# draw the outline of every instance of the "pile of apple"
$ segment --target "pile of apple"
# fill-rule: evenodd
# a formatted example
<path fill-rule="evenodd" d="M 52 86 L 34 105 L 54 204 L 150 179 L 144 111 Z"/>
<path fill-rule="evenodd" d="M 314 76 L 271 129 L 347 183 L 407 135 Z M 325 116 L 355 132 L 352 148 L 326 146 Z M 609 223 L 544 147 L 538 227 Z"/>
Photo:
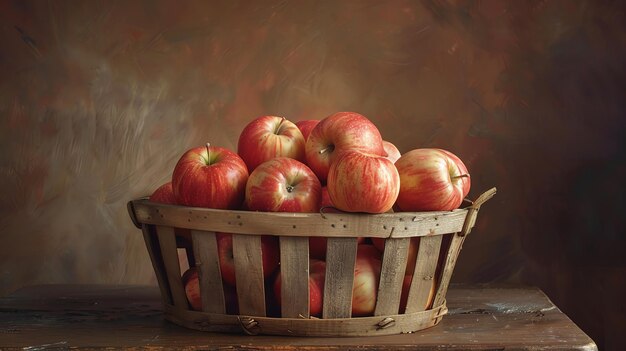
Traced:
<path fill-rule="evenodd" d="M 338 112 L 320 120 L 305 120 L 294 123 L 282 117 L 266 116 L 256 118 L 243 129 L 239 137 L 237 152 L 209 144 L 189 150 L 183 154 L 173 170 L 172 181 L 159 187 L 150 197 L 151 201 L 185 206 L 269 212 L 318 212 L 321 208 L 346 212 L 382 213 L 393 211 L 446 211 L 458 208 L 470 190 L 470 177 L 465 165 L 457 156 L 445 150 L 422 148 L 401 154 L 393 144 L 384 140 L 375 125 L 363 115 L 352 112 Z M 374 311 L 385 239 L 359 238 L 353 289 L 352 314 L 356 316 L 371 315 Z M 321 316 L 325 269 L 326 238 L 312 236 L 309 240 L 310 273 L 310 315 Z M 273 297 L 268 299 L 269 310 L 280 310 L 280 295 L 279 242 L 276 236 L 262 236 L 263 271 L 269 291 L 273 291 Z M 232 234 L 218 232 L 217 239 L 220 265 L 228 313 L 238 313 L 234 264 L 232 250 Z M 182 275 L 191 308 L 201 310 L 197 272 L 192 268 Z M 419 239 L 413 238 L 410 246 L 401 305 L 405 303 L 415 264 Z"/>

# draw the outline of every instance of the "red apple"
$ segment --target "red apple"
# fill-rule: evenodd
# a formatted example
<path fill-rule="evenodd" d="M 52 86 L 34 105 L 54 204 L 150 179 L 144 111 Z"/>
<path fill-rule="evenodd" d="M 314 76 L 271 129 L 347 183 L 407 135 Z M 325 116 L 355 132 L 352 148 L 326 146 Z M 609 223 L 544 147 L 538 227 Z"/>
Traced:
<path fill-rule="evenodd" d="M 320 211 L 323 207 L 326 211 L 326 209 L 332 210 L 333 205 L 329 195 L 327 186 L 322 186 L 321 191 L 321 196 Z"/>
<path fill-rule="evenodd" d="M 412 237 L 410 241 L 409 246 L 407 257 L 407 262 L 405 272 L 405 274 L 413 274 L 415 267 L 417 259 L 417 255 L 419 247 L 419 243 L 420 241 L 419 237 Z M 379 251 L 382 255 L 384 253 L 385 241 L 387 239 L 381 238 L 374 237 L 376 238 L 371 238 L 373 244 Z"/>
<path fill-rule="evenodd" d="M 235 264 L 234 261 L 232 235 L 228 233 L 217 233 L 216 237 L 217 237 L 218 252 L 222 279 L 225 283 L 233 287 L 236 286 Z M 261 240 L 262 260 L 264 279 L 270 277 L 278 267 L 280 258 L 279 243 L 278 238 L 274 236 L 262 236 Z"/>
<path fill-rule="evenodd" d="M 387 141 L 383 140 L 383 146 L 385 151 L 387 155 L 386 157 L 393 163 L 395 163 L 401 156 L 401 154 L 397 147 L 392 143 Z"/>
<path fill-rule="evenodd" d="M 400 187 L 400 179 L 395 166 L 390 160 L 382 156 L 351 151 L 341 153 L 332 164 L 328 174 L 328 190 L 330 198 L 335 207 L 343 211 L 352 212 L 383 213 L 389 211 L 395 203 Z"/>
<path fill-rule="evenodd" d="M 403 211 L 448 211 L 458 208 L 469 191 L 470 187 L 470 177 L 466 167 L 458 157 L 448 151 L 440 149 L 425 148 L 410 151 L 402 155 L 395 165 L 400 176 L 400 191 L 396 204 Z"/>
<path fill-rule="evenodd" d="M 411 275 L 405 275 L 404 279 L 401 293 L 399 313 L 405 313 L 407 303 L 408 299 L 408 295 L 413 277 L 411 273 Z M 423 307 L 425 310 L 429 308 L 434 298 L 435 292 L 436 282 L 434 278 L 431 282 L 431 286 L 428 298 Z"/>
<path fill-rule="evenodd" d="M 326 264 L 323 260 L 310 259 L 309 264 L 309 312 L 311 316 L 320 317 L 322 313 L 324 288 L 325 278 Z M 281 304 L 281 275 L 278 273 L 274 285 L 274 295 L 276 299 L 276 303 L 279 307 Z"/>
<path fill-rule="evenodd" d="M 321 195 L 321 184 L 313 172 L 303 163 L 291 158 L 281 157 L 267 161 L 260 165 L 251 173 L 246 186 L 245 198 L 248 209 L 254 211 L 285 212 L 318 212 Z"/>
<path fill-rule="evenodd" d="M 200 311 L 202 310 L 202 302 L 199 283 L 198 273 L 195 267 L 187 270 L 183 275 L 182 280 L 187 298 L 188 301 L 193 310 Z M 225 303 L 226 314 L 238 314 L 238 302 L 235 288 L 223 284 Z"/>
<path fill-rule="evenodd" d="M 302 121 L 297 121 L 295 124 L 300 130 L 301 131 L 305 141 L 305 143 L 312 130 L 320 121 L 321 120 L 300 120 Z"/>
<path fill-rule="evenodd" d="M 249 174 L 246 166 L 242 159 L 235 153 L 225 148 L 211 146 L 207 146 L 194 148 L 184 153 L 176 165 L 172 177 L 172 186 L 177 201 L 180 205 L 224 209 L 235 209 L 240 206 L 244 196 L 245 187 Z"/>
<path fill-rule="evenodd" d="M 358 245 L 354 277 L 352 297 L 352 316 L 365 316 L 373 314 L 376 304 L 377 294 L 380 277 L 380 273 L 382 265 L 381 256 L 377 249 L 372 245 L 363 244 Z"/>
<path fill-rule="evenodd" d="M 262 116 L 252 121 L 244 128 L 239 137 L 238 144 L 238 153 L 245 162 L 250 172 L 264 162 L 277 157 L 289 157 L 303 162 L 305 158 L 305 139 L 297 126 L 283 117 L 271 116 Z"/>
<path fill-rule="evenodd" d="M 378 155 L 385 156 L 386 153 L 383 146 L 381 134 L 373 123 L 364 116 L 354 112 L 338 112 L 323 119 L 313 128 L 306 143 L 306 163 L 318 177 L 322 183 L 326 182 L 327 176 L 330 166 L 338 154 L 347 151 L 356 151 Z"/>
<path fill-rule="evenodd" d="M 174 205 L 178 203 L 176 203 L 176 199 L 174 195 L 172 184 L 171 182 L 167 182 L 155 190 L 149 198 L 150 201 L 155 202 Z"/>

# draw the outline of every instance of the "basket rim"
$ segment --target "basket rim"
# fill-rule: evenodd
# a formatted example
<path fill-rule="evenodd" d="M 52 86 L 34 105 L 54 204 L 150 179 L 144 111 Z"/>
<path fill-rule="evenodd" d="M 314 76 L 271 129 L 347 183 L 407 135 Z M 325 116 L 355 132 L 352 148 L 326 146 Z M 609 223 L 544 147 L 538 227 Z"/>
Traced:
<path fill-rule="evenodd" d="M 495 195 L 495 187 L 482 194 L 467 207 L 448 211 L 398 212 L 377 214 L 359 213 L 323 213 L 270 212 L 216 209 L 167 204 L 152 202 L 146 196 L 128 202 L 128 211 L 133 222 L 139 229 L 143 225 L 171 226 L 184 229 L 241 234 L 260 235 L 345 237 L 365 237 L 398 238 L 449 234 L 462 231 L 469 212 L 477 212 L 481 205 Z"/>

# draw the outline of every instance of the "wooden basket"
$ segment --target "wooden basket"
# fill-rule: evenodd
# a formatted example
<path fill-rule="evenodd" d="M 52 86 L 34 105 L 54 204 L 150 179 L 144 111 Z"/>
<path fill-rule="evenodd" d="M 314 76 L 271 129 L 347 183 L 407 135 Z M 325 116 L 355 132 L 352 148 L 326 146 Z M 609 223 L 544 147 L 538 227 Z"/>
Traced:
<path fill-rule="evenodd" d="M 445 212 L 405 212 L 378 214 L 296 213 L 276 213 L 207 209 L 153 203 L 144 198 L 130 201 L 127 207 L 135 226 L 142 229 L 161 292 L 166 319 L 181 326 L 206 331 L 277 335 L 320 336 L 350 336 L 383 335 L 413 332 L 436 325 L 447 312 L 445 296 L 456 261 L 466 235 L 472 230 L 481 205 L 496 193 L 495 187 L 480 195 L 469 207 Z M 352 288 L 358 236 L 386 238 L 381 273 L 374 316 L 366 317 L 351 317 Z M 280 269 L 283 288 L 281 317 L 267 317 L 261 253 L 261 235 L 277 235 L 280 241 Z M 309 317 L 308 267 L 309 263 L 308 236 L 327 236 L 326 274 L 322 318 Z M 233 246 L 236 274 L 239 315 L 226 314 L 215 232 L 233 233 Z M 203 312 L 190 309 L 182 282 L 177 250 L 182 244 L 177 242 L 177 228 L 190 229 L 192 238 L 192 248 L 188 248 L 190 264 L 198 269 Z M 410 240 L 414 236 L 420 236 L 418 255 L 405 311 L 399 311 L 400 299 Z M 436 283 L 433 302 L 426 306 L 434 279 Z"/>

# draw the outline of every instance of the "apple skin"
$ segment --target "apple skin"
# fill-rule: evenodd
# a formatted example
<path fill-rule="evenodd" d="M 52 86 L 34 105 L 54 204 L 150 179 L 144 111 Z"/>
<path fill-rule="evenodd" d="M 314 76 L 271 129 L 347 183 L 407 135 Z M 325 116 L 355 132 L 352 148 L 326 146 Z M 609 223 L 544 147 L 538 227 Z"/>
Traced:
<path fill-rule="evenodd" d="M 352 297 L 352 316 L 364 316 L 373 315 L 375 308 L 382 264 L 381 256 L 379 252 L 373 245 L 365 244 L 360 244 L 357 249 L 357 257 L 356 257 Z"/>
<path fill-rule="evenodd" d="M 380 132 L 372 122 L 363 115 L 353 112 L 338 112 L 323 119 L 313 128 L 306 142 L 306 163 L 318 177 L 320 181 L 325 184 L 330 166 L 338 154 L 348 150 L 356 151 L 378 155 L 386 156 Z"/>
<path fill-rule="evenodd" d="M 295 124 L 300 130 L 304 138 L 305 143 L 312 130 L 320 121 L 321 120 L 314 119 L 312 120 L 303 120 L 295 122 Z"/>
<path fill-rule="evenodd" d="M 309 278 L 308 282 L 309 286 L 309 312 L 311 316 L 321 317 L 322 313 L 324 288 L 326 268 L 326 264 L 323 260 L 311 259 L 309 261 Z M 277 274 L 274 284 L 274 296 L 276 300 L 275 303 L 279 306 L 281 306 L 281 275 Z"/>
<path fill-rule="evenodd" d="M 277 157 L 286 157 L 295 159 L 301 161 L 305 161 L 305 139 L 300 130 L 295 124 L 283 117 L 273 116 L 262 116 L 251 121 L 242 131 L 239 137 L 238 144 L 238 153 L 247 165 L 249 172 L 253 172 L 258 166 L 264 162 Z"/>
<path fill-rule="evenodd" d="M 383 213 L 391 210 L 398 196 L 400 189 L 400 178 L 395 166 L 390 160 L 382 156 L 351 151 L 340 153 L 329 169 L 327 186 L 330 198 L 335 207 L 343 211 L 352 212 Z"/>
<path fill-rule="evenodd" d="M 449 151 L 431 148 L 415 149 L 402 155 L 395 164 L 400 176 L 400 191 L 396 204 L 402 211 L 448 211 L 458 208 L 469 191 L 471 182 L 467 169 L 461 160 Z"/>
<path fill-rule="evenodd" d="M 248 209 L 252 211 L 283 212 L 315 212 L 319 211 L 321 196 L 321 184 L 313 172 L 303 163 L 294 159 L 281 157 L 264 162 L 251 173 L 245 189 L 245 199 Z"/>
<path fill-rule="evenodd" d="M 182 279 L 187 299 L 192 309 L 196 311 L 202 311 L 202 301 L 200 293 L 199 281 L 197 269 L 194 267 L 189 269 L 183 274 Z M 227 285 L 223 285 L 225 302 L 225 309 L 227 314 L 238 314 L 238 301 L 236 291 L 236 289 Z"/>
<path fill-rule="evenodd" d="M 401 154 L 397 147 L 392 143 L 388 141 L 383 140 L 383 146 L 385 151 L 387 155 L 386 157 L 393 163 L 395 163 L 401 156 Z"/>
<path fill-rule="evenodd" d="M 177 203 L 176 198 L 173 191 L 172 182 L 167 182 L 159 187 L 153 192 L 149 198 L 150 201 L 160 203 L 176 205 Z"/>
<path fill-rule="evenodd" d="M 407 262 L 405 271 L 405 275 L 412 275 L 415 269 L 415 268 L 419 247 L 420 237 L 411 237 L 407 257 Z M 372 238 L 372 244 L 378 249 L 381 254 L 384 254 L 385 240 L 387 239 L 381 238 L 374 237 L 376 238 Z"/>
<path fill-rule="evenodd" d="M 236 286 L 236 280 L 232 234 L 228 233 L 217 233 L 216 235 L 221 274 L 223 282 L 228 285 L 234 287 Z M 279 242 L 278 237 L 274 236 L 264 235 L 261 240 L 263 275 L 266 280 L 275 272 L 279 265 L 280 255 Z"/>
<path fill-rule="evenodd" d="M 225 148 L 212 146 L 204 146 L 191 149 L 184 153 L 175 166 L 172 178 L 173 191 L 179 205 L 220 209 L 235 209 L 239 207 L 244 197 L 245 186 L 249 175 L 247 168 L 243 160 L 235 153 Z"/>

